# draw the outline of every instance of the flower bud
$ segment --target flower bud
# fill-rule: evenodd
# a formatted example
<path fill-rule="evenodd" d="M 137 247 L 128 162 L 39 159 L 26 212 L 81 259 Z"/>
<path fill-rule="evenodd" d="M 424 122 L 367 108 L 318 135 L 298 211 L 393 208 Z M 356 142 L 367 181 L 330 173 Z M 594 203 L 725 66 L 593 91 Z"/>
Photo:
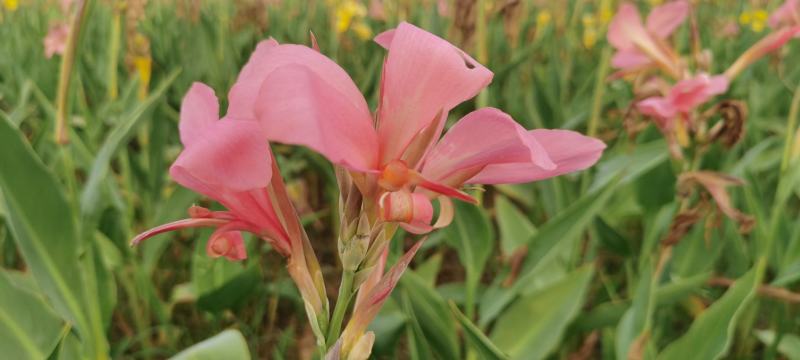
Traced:
<path fill-rule="evenodd" d="M 353 347 L 347 356 L 347 360 L 366 360 L 369 358 L 375 338 L 374 332 L 369 331 L 362 335 Z"/>
<path fill-rule="evenodd" d="M 409 223 L 420 223 L 429 224 L 433 217 L 433 208 L 431 202 L 425 195 L 418 193 L 412 193 L 405 191 L 383 193 L 379 201 L 381 218 L 386 221 Z"/>

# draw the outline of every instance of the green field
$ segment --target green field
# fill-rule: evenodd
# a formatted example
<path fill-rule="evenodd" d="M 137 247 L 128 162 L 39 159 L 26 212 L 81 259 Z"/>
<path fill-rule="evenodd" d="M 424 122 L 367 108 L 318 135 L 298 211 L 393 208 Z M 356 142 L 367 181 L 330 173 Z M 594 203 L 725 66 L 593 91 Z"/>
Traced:
<path fill-rule="evenodd" d="M 370 359 L 800 359 L 800 40 L 800 0 L 792 18 L 779 25 L 768 22 L 782 0 L 692 0 L 687 18 L 665 37 L 623 29 L 638 50 L 655 61 L 633 71 L 620 70 L 608 30 L 623 3 L 616 0 L 233 0 L 1 0 L 0 5 L 0 359 L 317 359 L 331 351 L 350 317 L 355 296 L 346 290 L 365 281 L 381 252 L 375 244 L 385 236 L 389 267 L 421 239 L 426 239 L 367 329 L 375 334 Z M 267 201 L 281 213 L 279 227 L 299 242 L 303 228 L 317 260 L 300 260 L 253 234 L 243 232 L 247 258 L 238 262 L 210 255 L 213 229 L 181 229 L 129 246 L 132 239 L 147 229 L 187 217 L 187 209 L 223 211 L 225 205 L 176 183 L 168 170 L 185 148 L 179 129 L 183 99 L 195 81 L 215 89 L 224 115 L 229 91 L 259 42 L 272 38 L 281 44 L 318 45 L 319 52 L 345 69 L 373 112 L 380 103 L 387 51 L 372 38 L 406 21 L 443 38 L 474 58 L 463 58 L 470 71 L 481 64 L 494 73 L 491 84 L 474 97 L 439 112 L 448 128 L 471 111 L 488 106 L 503 110 L 525 129 L 568 129 L 602 140 L 607 145 L 600 160 L 586 170 L 519 185 L 456 185 L 479 204 L 454 200 L 455 214 L 450 225 L 420 236 L 374 219 L 376 203 L 383 212 L 383 197 L 372 198 L 357 181 L 372 176 L 331 164 L 322 151 L 287 141 L 270 141 L 274 163 Z M 702 73 L 718 74 L 730 84 L 697 104 L 662 119 L 643 110 L 642 102 L 659 94 L 669 101 L 686 101 L 672 86 Z M 350 269 L 347 247 L 363 234 L 370 241 Z M 297 287 L 298 271 L 308 271 L 315 282 L 299 288 L 321 296 L 313 301 Z M 642 17 L 666 1 L 638 1 Z M 325 128 L 318 131 L 336 147 L 347 141 Z M 360 359 L 352 344 L 345 345 L 340 359 Z M 238 177 L 221 170 L 207 176 L 224 179 Z M 769 40 L 798 28 L 779 45 Z M 444 203 L 431 210 L 439 217 L 447 212 Z M 293 205 L 298 217 L 283 211 L 281 205 Z M 415 64 L 422 69 L 439 54 Z M 413 73 L 401 83 L 419 82 Z M 318 324 L 308 322 L 314 308 Z"/>

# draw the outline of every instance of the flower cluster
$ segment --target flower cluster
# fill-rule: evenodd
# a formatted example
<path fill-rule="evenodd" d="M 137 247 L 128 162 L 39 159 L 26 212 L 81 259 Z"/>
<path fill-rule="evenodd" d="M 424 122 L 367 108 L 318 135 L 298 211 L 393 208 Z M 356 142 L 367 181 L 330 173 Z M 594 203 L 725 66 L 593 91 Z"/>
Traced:
<path fill-rule="evenodd" d="M 212 89 L 202 84 L 194 84 L 183 100 L 180 116 L 180 135 L 184 149 L 170 169 L 170 176 L 180 184 L 221 203 L 228 210 L 216 211 L 194 206 L 189 209 L 189 218 L 154 228 L 134 238 L 134 244 L 162 232 L 191 227 L 210 227 L 215 229 L 206 246 L 208 255 L 237 261 L 246 257 L 241 231 L 249 232 L 267 242 L 287 259 L 290 274 L 301 291 L 319 347 L 348 359 L 366 359 L 375 336 L 364 332 L 423 242 L 417 242 L 392 268 L 384 272 L 388 243 L 399 226 L 413 234 L 424 234 L 448 224 L 454 215 L 451 199 L 477 203 L 474 198 L 460 188 L 466 184 L 501 184 L 530 182 L 584 169 L 597 162 L 605 147 L 601 141 L 567 130 L 526 130 L 504 112 L 488 107 L 470 112 L 445 131 L 448 113 L 461 103 L 474 97 L 491 83 L 492 72 L 447 41 L 405 22 L 394 29 L 379 35 L 374 40 L 388 51 L 384 64 L 377 107 L 373 112 L 347 73 L 315 48 L 266 40 L 259 44 L 228 94 L 228 113 L 220 120 L 218 102 Z M 339 255 L 344 269 L 335 311 L 330 315 L 323 279 L 311 242 L 306 235 L 291 204 L 268 142 L 307 146 L 335 164 L 340 193 Z M 356 302 L 344 332 L 340 333 L 343 317 L 354 294 Z M 436 200 L 440 205 L 435 222 L 433 204 Z"/>

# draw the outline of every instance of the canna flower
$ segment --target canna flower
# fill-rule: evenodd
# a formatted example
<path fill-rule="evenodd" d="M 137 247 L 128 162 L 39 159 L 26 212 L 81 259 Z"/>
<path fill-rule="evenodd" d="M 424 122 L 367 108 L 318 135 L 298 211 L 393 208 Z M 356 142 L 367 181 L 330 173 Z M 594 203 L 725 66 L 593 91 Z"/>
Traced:
<path fill-rule="evenodd" d="M 66 49 L 68 36 L 70 31 L 70 26 L 65 23 L 58 23 L 51 26 L 43 42 L 45 57 L 49 59 L 55 54 L 62 55 Z"/>
<path fill-rule="evenodd" d="M 633 4 L 624 3 L 612 20 L 608 32 L 608 41 L 617 51 L 612 59 L 612 66 L 625 70 L 637 70 L 656 66 L 675 78 L 680 78 L 682 73 L 679 58 L 666 42 L 667 38 L 682 24 L 688 14 L 689 8 L 689 2 L 680 0 L 661 5 L 653 9 L 643 25 L 639 12 Z"/>
<path fill-rule="evenodd" d="M 170 176 L 178 183 L 222 204 L 227 210 L 215 211 L 197 206 L 189 207 L 189 218 L 162 225 L 141 233 L 132 240 L 132 246 L 160 233 L 189 228 L 215 228 L 207 243 L 206 252 L 211 258 L 224 257 L 233 261 L 244 260 L 247 256 L 241 232 L 248 232 L 267 242 L 279 253 L 288 258 L 288 272 L 296 284 L 305 302 L 308 316 L 315 334 L 320 340 L 328 318 L 328 304 L 321 272 L 316 258 L 291 204 L 273 158 L 261 125 L 252 118 L 234 116 L 242 113 L 230 105 L 227 116 L 219 120 L 219 104 L 213 90 L 204 84 L 194 83 L 181 104 L 179 131 L 183 150 L 170 168 Z"/>
<path fill-rule="evenodd" d="M 271 157 L 269 146 L 257 121 L 226 118 L 218 119 L 219 104 L 213 90 L 201 83 L 195 83 L 184 98 L 181 108 L 180 123 L 180 136 L 184 149 L 170 168 L 170 176 L 181 185 L 219 202 L 226 207 L 226 211 L 215 211 L 195 206 L 189 209 L 190 218 L 159 226 L 140 234 L 131 242 L 135 245 L 148 238 L 161 233 L 185 228 L 210 227 L 215 229 L 207 244 L 207 254 L 212 257 L 224 256 L 230 260 L 241 260 L 246 258 L 241 231 L 246 231 L 266 240 L 280 253 L 287 255 L 291 252 L 289 239 L 281 224 L 269 198 L 267 187 L 272 176 Z"/>
<path fill-rule="evenodd" d="M 464 117 L 439 141 L 448 113 L 457 105 L 475 96 L 490 83 L 493 74 L 465 53 L 443 39 L 407 23 L 402 23 L 395 29 L 379 35 L 374 40 L 389 51 L 383 69 L 380 100 L 374 120 L 365 100 L 345 71 L 332 61 L 313 49 L 297 45 L 260 45 L 243 70 L 232 90 L 230 101 L 233 108 L 255 110 L 239 116 L 259 119 L 270 141 L 307 146 L 350 171 L 356 184 L 367 199 L 376 203 L 384 221 L 398 223 L 410 232 L 423 233 L 433 229 L 431 199 L 440 198 L 443 206 L 449 204 L 447 197 L 474 202 L 473 198 L 458 189 L 464 184 L 486 184 L 528 182 L 582 169 L 596 162 L 605 146 L 602 142 L 570 131 L 552 130 L 527 131 L 507 115 L 496 109 L 480 109 Z"/>
<path fill-rule="evenodd" d="M 770 26 L 774 28 L 779 28 L 783 26 L 795 26 L 800 25 L 800 0 L 788 0 L 774 11 L 768 20 Z"/>
<path fill-rule="evenodd" d="M 701 105 L 705 103 L 715 96 L 723 93 L 727 91 L 729 85 L 729 81 L 724 75 L 710 76 L 706 74 L 701 74 L 692 78 L 680 81 L 671 88 L 666 96 L 660 97 L 651 97 L 643 100 L 637 104 L 637 108 L 642 113 L 654 117 L 662 128 L 669 128 L 671 120 L 679 116 L 688 114 Z"/>

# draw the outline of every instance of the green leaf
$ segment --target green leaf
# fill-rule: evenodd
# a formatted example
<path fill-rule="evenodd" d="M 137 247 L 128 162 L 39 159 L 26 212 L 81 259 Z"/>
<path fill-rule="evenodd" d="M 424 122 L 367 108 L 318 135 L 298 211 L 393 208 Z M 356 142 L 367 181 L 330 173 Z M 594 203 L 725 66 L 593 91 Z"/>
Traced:
<path fill-rule="evenodd" d="M 466 271 L 465 289 L 466 293 L 465 298 L 466 312 L 471 315 L 475 305 L 475 296 L 483 270 L 492 250 L 494 238 L 493 230 L 489 219 L 484 210 L 474 205 L 463 202 L 455 202 L 455 217 L 452 224 L 442 231 L 448 245 L 455 248 Z"/>
<path fill-rule="evenodd" d="M 608 157 L 596 166 L 598 170 L 594 181 L 590 187 L 589 192 L 592 192 L 602 188 L 614 180 L 620 172 L 624 172 L 625 176 L 618 181 L 622 184 L 627 184 L 667 160 L 669 152 L 665 141 L 661 140 L 657 140 L 646 144 L 638 144 L 632 153 L 623 153 Z"/>
<path fill-rule="evenodd" d="M 107 346 L 97 310 L 87 306 L 83 295 L 85 277 L 94 275 L 83 271 L 80 262 L 80 244 L 77 227 L 73 213 L 58 182 L 21 136 L 8 121 L 0 120 L 0 184 L 7 213 L 7 220 L 21 253 L 38 284 L 58 314 L 75 325 L 84 340 L 95 343 L 93 350 L 98 356 L 107 353 Z M 91 327 L 86 315 L 97 315 Z"/>
<path fill-rule="evenodd" d="M 549 287 L 528 295 L 517 300 L 499 317 L 492 333 L 491 338 L 498 348 L 510 355 L 512 359 L 543 359 L 558 346 L 563 333 L 579 311 L 584 302 L 584 298 L 593 274 L 593 268 L 590 264 L 575 271 L 560 281 Z"/>
<path fill-rule="evenodd" d="M 479 326 L 486 326 L 499 315 L 502 310 L 520 294 L 527 295 L 549 285 L 563 277 L 563 267 L 559 270 L 557 263 L 563 253 L 574 248 L 573 244 L 591 223 L 593 218 L 603 209 L 616 188 L 616 181 L 602 190 L 586 195 L 561 212 L 540 228 L 530 241 L 529 252 L 519 276 L 510 290 L 499 292 L 496 297 L 482 303 L 479 322 Z"/>
<path fill-rule="evenodd" d="M 117 151 L 129 138 L 138 124 L 142 121 L 144 112 L 148 109 L 158 100 L 162 99 L 165 92 L 181 71 L 175 70 L 143 101 L 124 117 L 119 122 L 110 132 L 97 154 L 93 163 L 81 197 L 81 212 L 83 217 L 87 219 L 95 219 L 102 209 L 101 201 L 102 183 L 108 173 L 111 161 Z"/>
<path fill-rule="evenodd" d="M 639 358 L 643 357 L 639 355 L 630 356 L 631 346 L 637 341 L 645 341 L 649 336 L 651 319 L 654 306 L 654 302 L 652 298 L 653 288 L 653 272 L 652 268 L 649 264 L 645 264 L 643 272 L 641 271 L 631 307 L 626 311 L 617 327 L 617 333 L 615 339 L 616 358 L 619 360 L 625 360 L 631 358 Z"/>
<path fill-rule="evenodd" d="M 6 271 L 0 271 L 0 324 L 0 349 L 3 349 L 3 357 L 11 359 L 45 359 L 55 350 L 65 328 L 64 321 L 57 316 L 41 296 L 15 286 Z"/>
<path fill-rule="evenodd" d="M 190 347 L 175 355 L 170 359 L 177 360 L 213 360 L 217 359 L 238 360 L 247 360 L 251 358 L 247 343 L 244 337 L 238 330 L 232 329 L 228 329 L 215 336 L 205 340 Z"/>
<path fill-rule="evenodd" d="M 508 356 L 495 346 L 488 337 L 459 310 L 455 303 L 451 301 L 449 304 L 452 312 L 461 325 L 468 343 L 475 349 L 480 356 L 481 359 L 493 360 L 508 359 Z"/>
<path fill-rule="evenodd" d="M 444 359 L 459 359 L 459 349 L 456 337 L 455 325 L 445 302 L 440 295 L 413 271 L 406 271 L 400 280 L 400 285 L 408 293 L 411 307 L 414 317 L 410 321 L 417 320 L 424 337 L 434 351 Z"/>
<path fill-rule="evenodd" d="M 658 357 L 659 360 L 712 359 L 718 359 L 725 355 L 730 344 L 739 316 L 754 297 L 764 270 L 764 263 L 762 259 L 751 271 L 737 280 L 734 284 L 724 295 L 701 314 L 692 324 L 688 331 L 681 337 L 667 346 Z"/>
<path fill-rule="evenodd" d="M 779 352 L 785 356 L 790 360 L 800 360 L 800 337 L 796 334 L 785 333 L 781 337 L 780 342 L 777 347 L 778 352 Z M 774 331 L 768 330 L 756 330 L 755 333 L 756 337 L 766 346 L 770 346 L 775 340 L 775 335 Z"/>
<path fill-rule="evenodd" d="M 536 232 L 536 228 L 525 215 L 520 212 L 505 196 L 495 196 L 496 217 L 500 234 L 500 248 L 504 256 L 509 256 L 522 246 L 528 243 L 530 239 Z"/>

